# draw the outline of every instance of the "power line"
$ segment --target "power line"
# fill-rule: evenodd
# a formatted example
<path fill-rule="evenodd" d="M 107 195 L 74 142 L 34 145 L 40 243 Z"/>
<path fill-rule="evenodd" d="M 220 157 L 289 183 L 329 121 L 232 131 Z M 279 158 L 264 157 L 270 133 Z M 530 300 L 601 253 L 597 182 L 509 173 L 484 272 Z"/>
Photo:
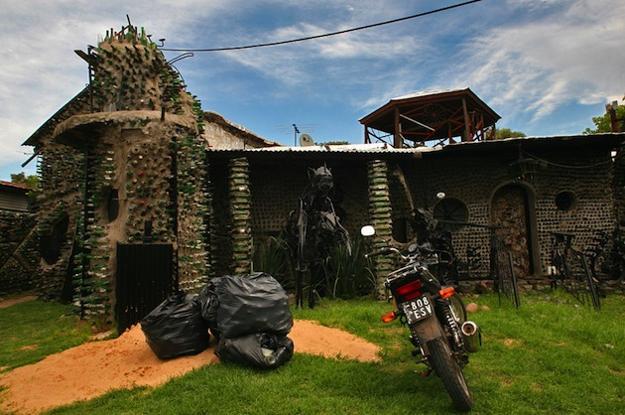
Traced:
<path fill-rule="evenodd" d="M 343 30 L 316 35 L 280 41 L 239 46 L 212 48 L 161 48 L 162 51 L 183 52 L 212 52 L 238 50 L 257 48 L 281 45 L 322 38 L 348 33 L 371 28 L 399 22 L 434 14 L 446 11 L 482 1 L 483 0 L 471 0 L 444 7 L 399 18 Z"/>

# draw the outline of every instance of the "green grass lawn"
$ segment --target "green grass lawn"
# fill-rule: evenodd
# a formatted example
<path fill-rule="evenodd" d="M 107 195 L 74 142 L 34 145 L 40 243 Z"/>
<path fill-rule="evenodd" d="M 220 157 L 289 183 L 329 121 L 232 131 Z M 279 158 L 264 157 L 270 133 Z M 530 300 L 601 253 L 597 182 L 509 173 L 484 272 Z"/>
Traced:
<path fill-rule="evenodd" d="M 0 309 L 0 372 L 24 365 L 36 362 L 46 356 L 66 349 L 82 343 L 87 340 L 91 333 L 88 324 L 79 321 L 71 310 L 71 306 L 63 305 L 53 302 L 31 301 L 14 305 L 4 309 Z"/>
<path fill-rule="evenodd" d="M 390 308 L 389 304 L 364 301 L 327 301 L 314 310 L 297 310 L 294 317 L 318 320 L 328 326 L 340 327 L 383 346 L 383 362 L 371 364 L 332 360 L 296 354 L 286 366 L 271 372 L 261 372 L 227 364 L 208 366 L 154 389 L 142 388 L 112 392 L 94 400 L 56 409 L 53 414 L 198 414 L 390 414 L 449 413 L 453 409 L 439 379 L 434 376 L 423 378 L 418 375 L 424 369 L 413 362 L 406 331 L 398 322 L 383 325 L 378 317 Z M 565 294 L 547 295 L 522 296 L 523 305 L 520 310 L 498 305 L 496 296 L 480 296 L 476 302 L 490 306 L 490 311 L 481 311 L 470 316 L 483 328 L 485 344 L 481 352 L 474 354 L 465 372 L 476 401 L 474 413 L 485 414 L 560 413 L 625 413 L 625 296 L 613 296 L 606 299 L 600 314 L 577 305 Z M 3 316 L 8 310 L 0 310 L 0 320 L 16 328 L 25 320 L 24 316 L 7 319 Z M 41 329 L 50 330 L 56 319 L 50 318 L 44 325 Z M 0 339 L 0 348 L 4 349 L 6 340 Z M 42 305 L 36 303 L 30 311 L 35 311 Z M 23 333 L 37 332 L 34 327 Z M 56 341 L 64 342 L 62 334 Z M 19 314 L 29 312 L 23 308 Z"/>

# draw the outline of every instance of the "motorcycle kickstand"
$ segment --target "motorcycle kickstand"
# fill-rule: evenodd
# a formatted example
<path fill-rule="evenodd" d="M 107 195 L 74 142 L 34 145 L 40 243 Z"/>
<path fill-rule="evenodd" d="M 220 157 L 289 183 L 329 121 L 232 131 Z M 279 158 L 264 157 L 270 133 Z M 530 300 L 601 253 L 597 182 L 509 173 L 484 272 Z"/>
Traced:
<path fill-rule="evenodd" d="M 419 372 L 419 376 L 424 378 L 429 376 L 432 372 L 433 370 L 429 365 L 426 358 L 424 357 L 414 363 L 419 364 L 423 364 L 426 366 L 426 370 L 422 371 L 424 372 Z M 421 355 L 421 351 L 417 349 L 411 352 L 412 356 L 415 357 L 418 355 Z"/>

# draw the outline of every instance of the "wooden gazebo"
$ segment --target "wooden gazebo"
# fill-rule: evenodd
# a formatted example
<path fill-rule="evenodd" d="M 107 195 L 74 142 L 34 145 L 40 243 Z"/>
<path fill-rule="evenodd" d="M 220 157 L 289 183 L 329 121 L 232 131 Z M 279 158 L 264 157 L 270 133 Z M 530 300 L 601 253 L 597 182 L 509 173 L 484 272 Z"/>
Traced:
<path fill-rule="evenodd" d="M 391 99 L 389 102 L 359 120 L 364 126 L 365 144 L 374 141 L 383 141 L 397 148 L 406 147 L 416 147 L 434 141 L 433 145 L 443 145 L 460 141 L 479 141 L 494 137 L 495 129 L 495 124 L 501 117 L 468 88 L 464 89 L 424 94 L 413 94 Z"/>

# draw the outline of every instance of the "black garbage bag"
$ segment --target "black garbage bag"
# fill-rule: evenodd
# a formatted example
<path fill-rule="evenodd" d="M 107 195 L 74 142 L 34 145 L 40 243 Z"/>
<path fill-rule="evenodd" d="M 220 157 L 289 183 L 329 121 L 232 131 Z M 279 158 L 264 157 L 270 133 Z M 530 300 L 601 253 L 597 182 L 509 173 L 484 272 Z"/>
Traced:
<path fill-rule="evenodd" d="M 285 336 L 266 333 L 257 333 L 235 338 L 221 338 L 216 349 L 216 354 L 220 359 L 254 367 L 262 369 L 274 369 L 286 363 L 292 358 L 294 350 L 294 345 L 291 339 Z"/>
<path fill-rule="evenodd" d="M 201 313 L 202 317 L 208 325 L 214 335 L 218 336 L 217 321 L 217 311 L 219 304 L 214 281 L 219 280 L 216 278 L 206 285 L 204 287 L 200 292 L 198 296 L 198 301 L 200 305 Z"/>
<path fill-rule="evenodd" d="M 199 301 L 198 303 L 197 296 L 186 295 L 182 292 L 177 292 L 169 297 L 146 316 L 141 322 L 141 327 L 146 337 L 147 342 L 154 353 L 161 359 L 168 359 L 180 356 L 196 354 L 206 349 L 209 345 L 209 337 L 207 323 L 202 319 Z"/>
<path fill-rule="evenodd" d="M 215 294 L 208 296 L 212 302 L 216 296 L 218 302 L 215 313 L 213 304 L 202 304 L 202 308 L 207 310 L 205 317 L 207 317 L 213 334 L 229 338 L 233 338 L 255 333 L 263 332 L 281 335 L 288 334 L 293 324 L 292 316 L 288 304 L 288 296 L 280 284 L 269 274 L 259 272 L 248 275 L 219 277 L 210 281 L 208 291 Z"/>

